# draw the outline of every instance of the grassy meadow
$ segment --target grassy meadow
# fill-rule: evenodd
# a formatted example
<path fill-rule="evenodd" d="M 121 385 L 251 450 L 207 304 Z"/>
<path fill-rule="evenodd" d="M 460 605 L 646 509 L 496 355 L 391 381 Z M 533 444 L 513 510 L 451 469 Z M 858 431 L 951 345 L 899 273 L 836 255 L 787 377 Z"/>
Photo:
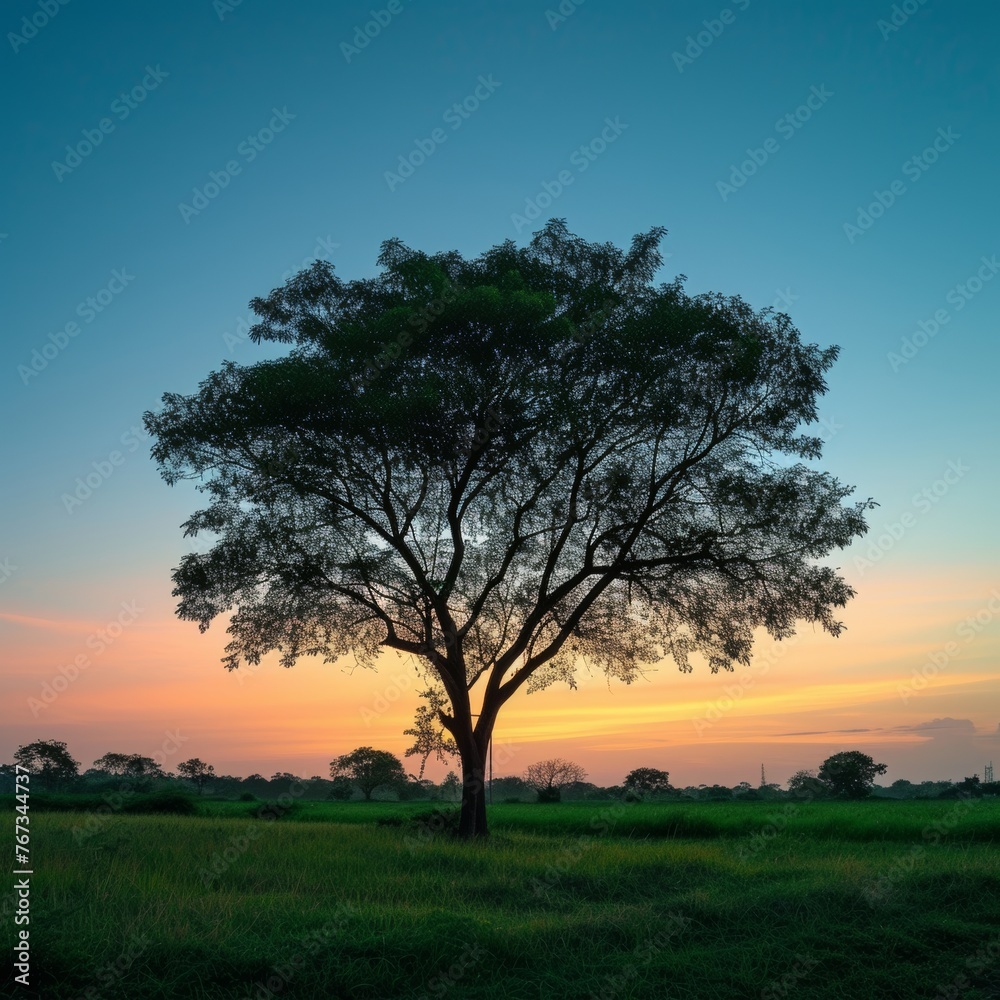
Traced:
<path fill-rule="evenodd" d="M 200 801 L 193 815 L 32 811 L 32 968 L 42 996 L 53 1000 L 122 998 L 479 998 L 483 1000 L 715 998 L 1000 998 L 1000 799 L 925 802 L 620 804 L 493 805 L 489 843 L 462 844 L 447 836 L 450 807 L 429 804 L 295 802 L 276 819 L 257 817 L 263 803 Z"/>

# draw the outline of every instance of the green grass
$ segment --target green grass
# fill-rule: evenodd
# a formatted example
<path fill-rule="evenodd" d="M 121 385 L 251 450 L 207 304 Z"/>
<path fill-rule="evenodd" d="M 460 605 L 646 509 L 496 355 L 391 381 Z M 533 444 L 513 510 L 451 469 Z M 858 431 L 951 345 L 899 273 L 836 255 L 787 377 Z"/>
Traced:
<path fill-rule="evenodd" d="M 488 844 L 464 844 L 430 834 L 413 817 L 428 814 L 428 803 L 299 803 L 276 823 L 249 817 L 261 804 L 202 801 L 199 816 L 115 815 L 81 839 L 81 816 L 65 812 L 32 813 L 32 962 L 47 998 L 380 998 L 642 998 L 933 998 L 939 994 L 981 1000 L 1000 995 L 1000 802 L 893 802 L 777 804 L 773 803 L 496 805 L 490 811 L 493 834 Z M 271 993 L 254 989 L 271 978 Z"/>

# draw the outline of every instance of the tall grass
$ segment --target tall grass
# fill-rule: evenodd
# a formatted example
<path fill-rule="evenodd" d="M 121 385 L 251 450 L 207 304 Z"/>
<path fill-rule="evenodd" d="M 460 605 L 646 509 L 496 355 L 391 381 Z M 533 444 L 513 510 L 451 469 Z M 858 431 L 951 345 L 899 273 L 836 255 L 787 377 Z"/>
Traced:
<path fill-rule="evenodd" d="M 969 978 L 965 997 L 1000 996 L 1000 853 L 988 838 L 1000 819 L 996 802 L 977 802 L 935 843 L 921 832 L 947 818 L 955 803 L 803 804 L 772 837 L 758 836 L 780 805 L 617 806 L 609 803 L 492 807 L 493 836 L 488 844 L 461 844 L 443 836 L 418 836 L 428 821 L 381 827 L 371 820 L 427 813 L 427 804 L 298 804 L 309 820 L 289 816 L 273 822 L 234 816 L 120 815 L 82 843 L 72 833 L 81 818 L 65 812 L 33 816 L 32 962 L 46 998 L 139 998 L 334 997 L 605 998 L 713 998 L 799 996 L 803 998 L 934 997 L 936 988 Z M 222 803 L 199 803 L 208 812 Z"/>

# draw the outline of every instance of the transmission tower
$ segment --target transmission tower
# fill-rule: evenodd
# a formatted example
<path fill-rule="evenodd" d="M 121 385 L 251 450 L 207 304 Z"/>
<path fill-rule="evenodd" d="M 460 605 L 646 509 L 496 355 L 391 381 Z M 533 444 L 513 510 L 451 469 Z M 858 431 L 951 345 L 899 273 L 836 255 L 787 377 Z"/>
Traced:
<path fill-rule="evenodd" d="M 764 764 L 762 762 L 761 767 L 761 786 L 762 788 L 766 786 L 766 780 Z"/>
<path fill-rule="evenodd" d="M 991 760 L 985 767 L 984 772 L 984 782 L 994 782 L 994 777 L 993 764 Z"/>

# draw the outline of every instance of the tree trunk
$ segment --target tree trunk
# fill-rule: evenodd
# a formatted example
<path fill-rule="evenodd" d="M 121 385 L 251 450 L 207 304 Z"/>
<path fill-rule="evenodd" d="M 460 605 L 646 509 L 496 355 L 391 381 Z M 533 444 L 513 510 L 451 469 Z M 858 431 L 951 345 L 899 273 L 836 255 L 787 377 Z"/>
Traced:
<path fill-rule="evenodd" d="M 460 752 L 463 776 L 462 802 L 458 833 L 461 839 L 483 838 L 487 837 L 485 765 L 485 754 L 474 738 L 468 746 Z"/>

